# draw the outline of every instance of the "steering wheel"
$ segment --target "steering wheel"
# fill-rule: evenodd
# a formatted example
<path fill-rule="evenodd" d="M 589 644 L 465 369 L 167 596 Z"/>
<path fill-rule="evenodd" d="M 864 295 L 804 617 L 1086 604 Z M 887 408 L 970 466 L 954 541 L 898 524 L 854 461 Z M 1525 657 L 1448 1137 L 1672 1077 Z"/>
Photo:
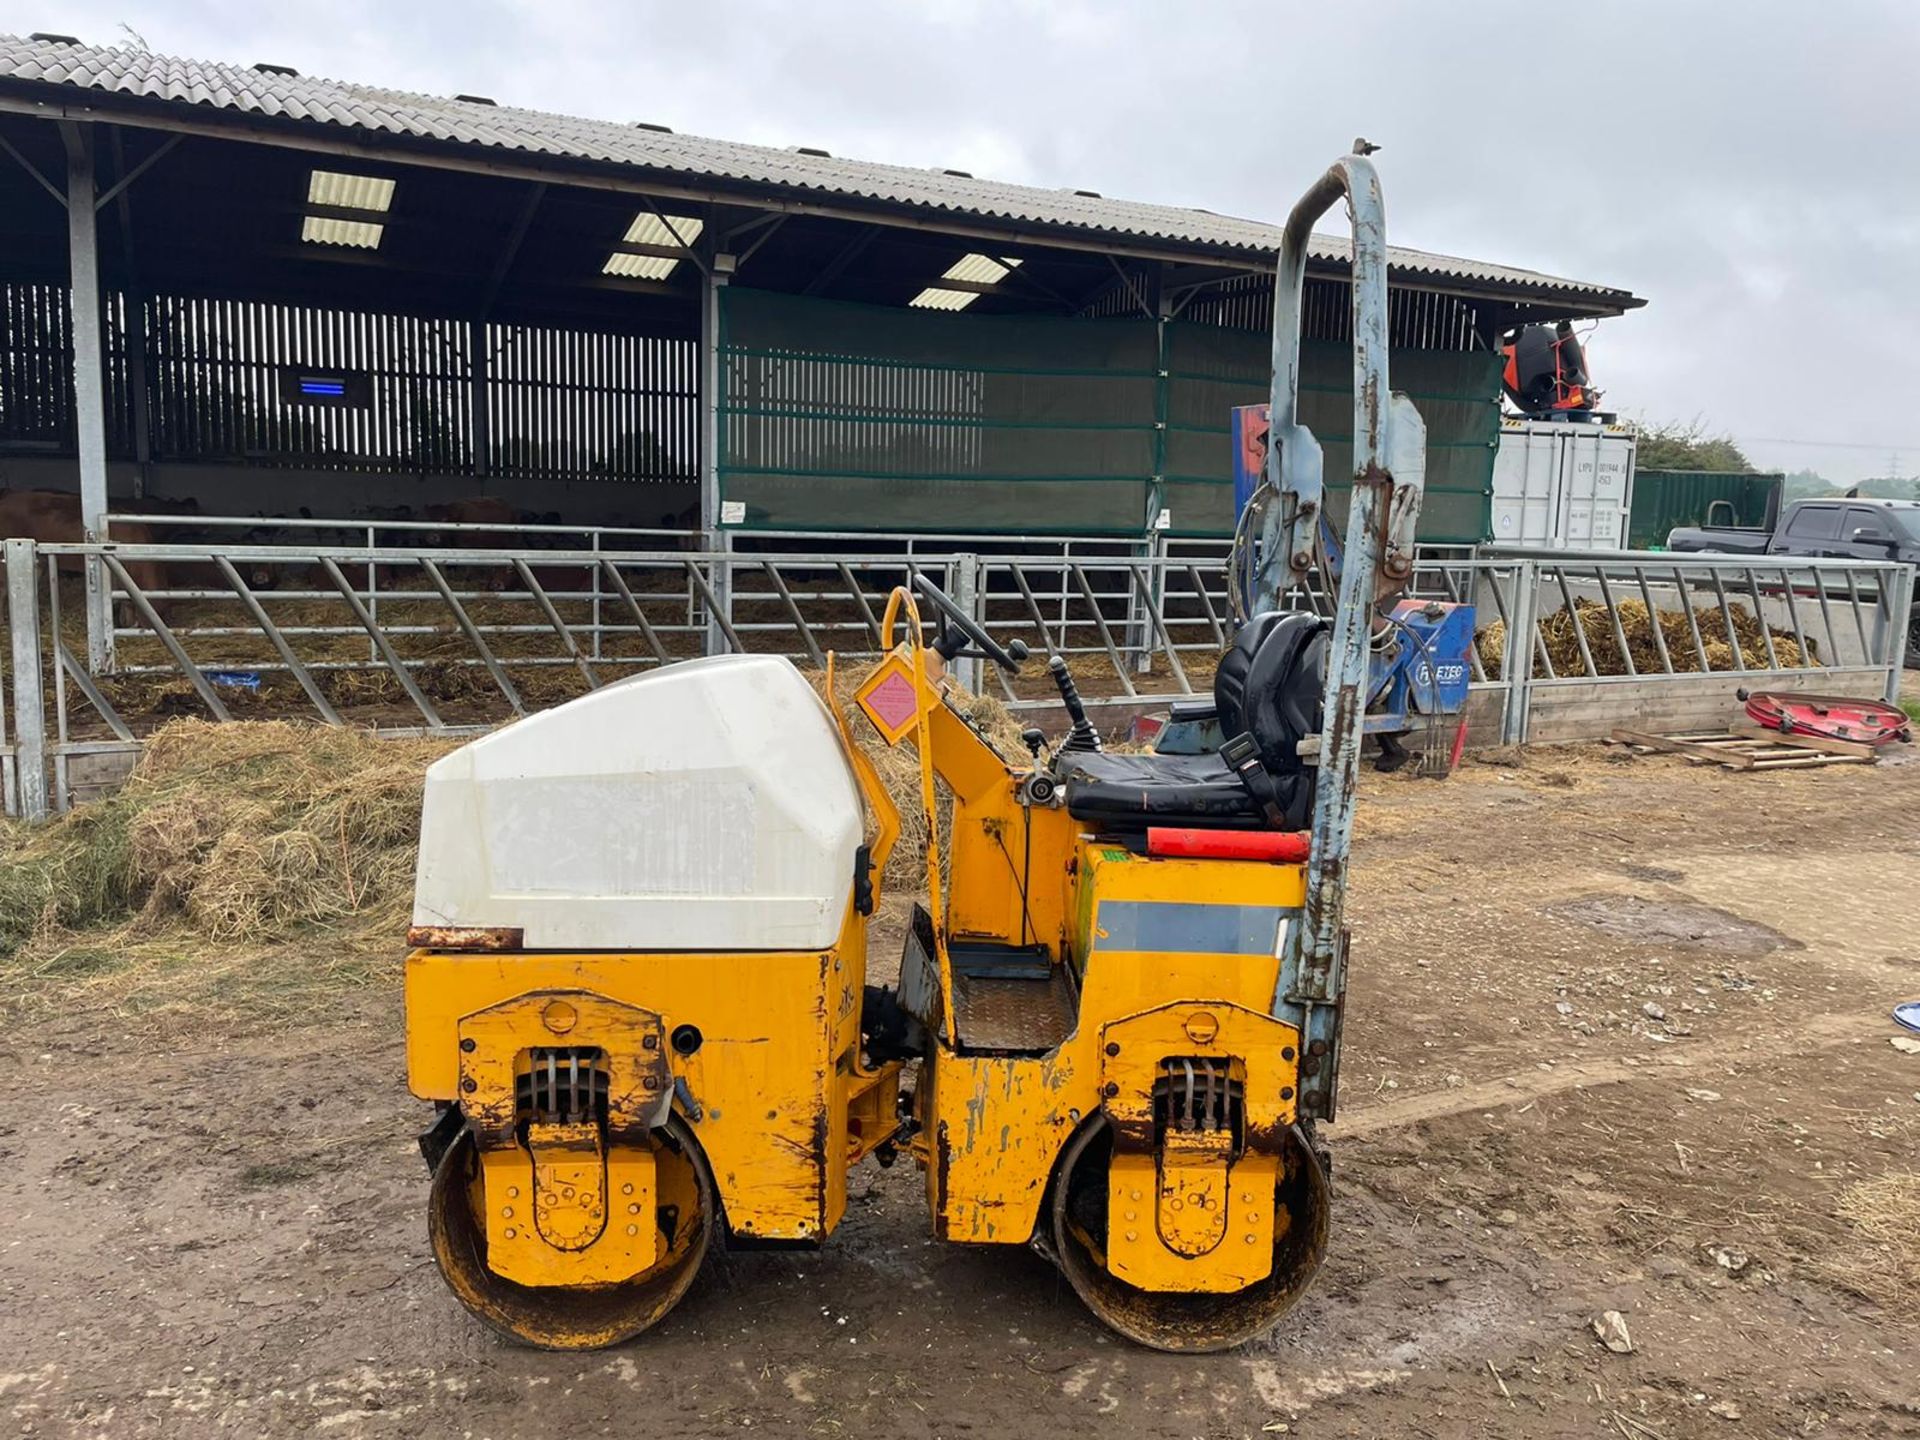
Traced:
<path fill-rule="evenodd" d="M 1021 663 L 1029 653 L 1026 644 L 1016 639 L 1003 648 L 974 618 L 959 607 L 924 574 L 916 572 L 912 578 L 913 586 L 940 612 L 944 628 L 949 625 L 977 648 L 978 653 L 1013 674 L 1017 674 Z M 943 635 L 933 647 L 944 659 L 951 660 L 964 651 L 964 645 L 955 643 Z"/>

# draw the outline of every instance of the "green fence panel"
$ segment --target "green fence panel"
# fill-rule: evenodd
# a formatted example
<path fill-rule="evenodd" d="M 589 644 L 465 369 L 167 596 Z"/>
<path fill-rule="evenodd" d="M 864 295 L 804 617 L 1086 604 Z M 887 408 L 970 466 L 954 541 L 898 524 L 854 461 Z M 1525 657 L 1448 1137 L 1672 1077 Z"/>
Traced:
<path fill-rule="evenodd" d="M 839 530 L 958 530 L 988 533 L 1142 533 L 1154 474 L 1157 338 L 1152 323 L 958 315 L 831 302 L 731 287 L 723 293 L 719 465 L 722 499 L 743 527 Z"/>
<path fill-rule="evenodd" d="M 1230 409 L 1270 398 L 1270 336 L 1205 326 L 1173 325 L 1168 336 L 1171 396 L 1165 477 L 1173 533 L 1197 537 L 1230 533 L 1234 521 L 1229 428 Z M 1476 543 L 1487 538 L 1494 452 L 1498 442 L 1499 361 L 1491 353 L 1394 350 L 1389 358 L 1393 388 L 1411 395 L 1426 422 L 1428 433 L 1426 490 L 1418 537 L 1430 543 Z M 1307 341 L 1302 346 L 1301 417 L 1323 444 L 1331 514 L 1342 518 L 1352 470 L 1352 352 L 1345 344 Z"/>
<path fill-rule="evenodd" d="M 1635 549 L 1663 547 L 1672 528 L 1704 524 L 1711 504 L 1724 499 L 1733 509 L 1733 524 L 1755 527 L 1765 526 L 1775 497 L 1784 485 L 1784 475 L 1777 473 L 1638 469 L 1635 475 L 1629 522 L 1629 546 Z"/>
<path fill-rule="evenodd" d="M 722 292 L 718 463 L 724 523 L 742 528 L 1140 534 L 1156 501 L 1180 536 L 1225 536 L 1234 525 L 1228 430 L 1231 407 L 1264 399 L 1268 390 L 1268 336 L 1201 325 L 1168 324 L 1164 339 L 1152 321 L 984 316 L 865 306 L 731 287 Z M 1497 361 L 1488 353 L 1394 352 L 1394 386 L 1413 394 L 1429 424 L 1429 456 L 1422 539 L 1466 543 L 1484 538 L 1498 413 Z M 1303 412 L 1326 448 L 1334 511 L 1341 512 L 1351 463 L 1351 350 L 1341 344 L 1304 346 Z"/>

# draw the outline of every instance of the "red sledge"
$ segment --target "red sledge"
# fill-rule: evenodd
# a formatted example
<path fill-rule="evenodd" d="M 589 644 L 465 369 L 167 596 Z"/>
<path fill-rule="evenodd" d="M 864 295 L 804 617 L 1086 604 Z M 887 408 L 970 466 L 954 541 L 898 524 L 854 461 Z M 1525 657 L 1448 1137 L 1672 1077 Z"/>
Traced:
<path fill-rule="evenodd" d="M 1748 717 L 1756 724 L 1783 735 L 1809 736 L 1873 746 L 1912 741 L 1911 721 L 1898 707 L 1871 700 L 1797 693 L 1741 691 Z"/>

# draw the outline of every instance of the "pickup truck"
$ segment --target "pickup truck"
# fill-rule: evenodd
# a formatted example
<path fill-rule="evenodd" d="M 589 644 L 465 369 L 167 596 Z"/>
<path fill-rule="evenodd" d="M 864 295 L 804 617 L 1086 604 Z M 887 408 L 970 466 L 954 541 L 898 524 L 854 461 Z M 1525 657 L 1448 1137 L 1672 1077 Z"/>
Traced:
<path fill-rule="evenodd" d="M 1679 552 L 1846 558 L 1879 561 L 1898 561 L 1920 567 L 1920 502 L 1865 498 L 1814 498 L 1791 503 L 1773 529 L 1713 525 L 1675 528 L 1668 536 L 1667 549 Z M 1909 623 L 1905 657 L 1906 667 L 1920 669 L 1920 604 L 1916 604 Z"/>

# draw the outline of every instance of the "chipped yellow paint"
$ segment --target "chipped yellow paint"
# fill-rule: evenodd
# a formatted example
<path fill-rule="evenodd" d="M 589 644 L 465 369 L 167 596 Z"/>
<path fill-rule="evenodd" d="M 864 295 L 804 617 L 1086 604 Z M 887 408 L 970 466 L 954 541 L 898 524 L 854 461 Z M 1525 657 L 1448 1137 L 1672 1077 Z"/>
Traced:
<path fill-rule="evenodd" d="M 496 1275 L 526 1286 L 576 1286 L 618 1283 L 640 1276 L 667 1258 L 668 1244 L 655 1222 L 657 1200 L 655 1155 L 649 1144 L 613 1147 L 604 1154 L 597 1126 L 532 1126 L 532 1130 L 572 1132 L 533 1137 L 532 1153 L 523 1145 L 482 1151 L 482 1204 L 486 1207 L 487 1265 Z"/>
<path fill-rule="evenodd" d="M 699 1182 L 699 1158 L 661 1148 L 668 1119 L 697 1145 L 734 1233 L 777 1240 L 811 1240 L 825 1236 L 845 1214 L 847 1169 L 897 1134 L 900 1064 L 864 1069 L 858 1045 L 868 921 L 853 908 L 834 947 L 824 952 L 705 954 L 412 953 L 405 967 L 409 1085 L 422 1098 L 461 1103 L 479 1158 L 461 1192 L 486 1241 L 484 1270 L 453 1263 L 447 1277 L 478 1312 L 535 1343 L 577 1346 L 631 1332 L 633 1315 L 514 1309 L 487 1288 L 486 1272 L 526 1287 L 588 1295 L 603 1287 L 642 1285 L 687 1264 L 688 1247 L 717 1219 Z M 533 1050 L 554 1047 L 594 1049 L 608 1087 L 605 1124 L 528 1121 L 516 1096 Z M 834 717 L 867 807 L 874 897 L 899 830 L 898 809 L 836 710 Z M 677 1298 L 684 1276 L 667 1293 L 633 1291 L 642 1327 Z M 698 1031 L 697 1042 L 675 1045 L 682 1026 Z"/>
<path fill-rule="evenodd" d="M 1276 1105 L 1282 1087 L 1297 1087 L 1297 1031 L 1266 1014 L 1278 975 L 1278 956 L 1103 949 L 1089 926 L 1069 939 L 1067 962 L 1080 971 L 1078 1026 L 1056 1050 L 1040 1057 L 967 1055 L 944 1043 L 934 1053 L 918 1093 L 935 1233 L 958 1241 L 1022 1244 L 1031 1237 L 1054 1162 L 1074 1127 L 1105 1104 L 1105 1028 L 1188 996 L 1215 1015 L 1243 1014 L 1259 1025 L 1221 1031 L 1215 1040 L 1265 1084 Z M 1081 842 L 1069 880 L 1082 888 L 1090 917 L 1108 900 L 1226 904 L 1296 911 L 1305 890 L 1300 867 L 1247 862 L 1144 859 L 1119 852 L 1125 862 L 1101 858 L 1103 848 Z M 1210 1054 L 1181 1029 L 1149 1057 Z M 961 819 L 955 819 L 955 877 L 988 863 L 970 858 Z M 1145 1105 L 1153 1082 L 1151 1063 L 1124 1081 Z M 1279 1139 L 1262 1134 L 1260 1154 L 1278 1155 Z M 1274 1117 L 1293 1118 L 1291 1099 Z M 1006 862 L 995 851 L 991 858 L 1006 875 Z"/>

